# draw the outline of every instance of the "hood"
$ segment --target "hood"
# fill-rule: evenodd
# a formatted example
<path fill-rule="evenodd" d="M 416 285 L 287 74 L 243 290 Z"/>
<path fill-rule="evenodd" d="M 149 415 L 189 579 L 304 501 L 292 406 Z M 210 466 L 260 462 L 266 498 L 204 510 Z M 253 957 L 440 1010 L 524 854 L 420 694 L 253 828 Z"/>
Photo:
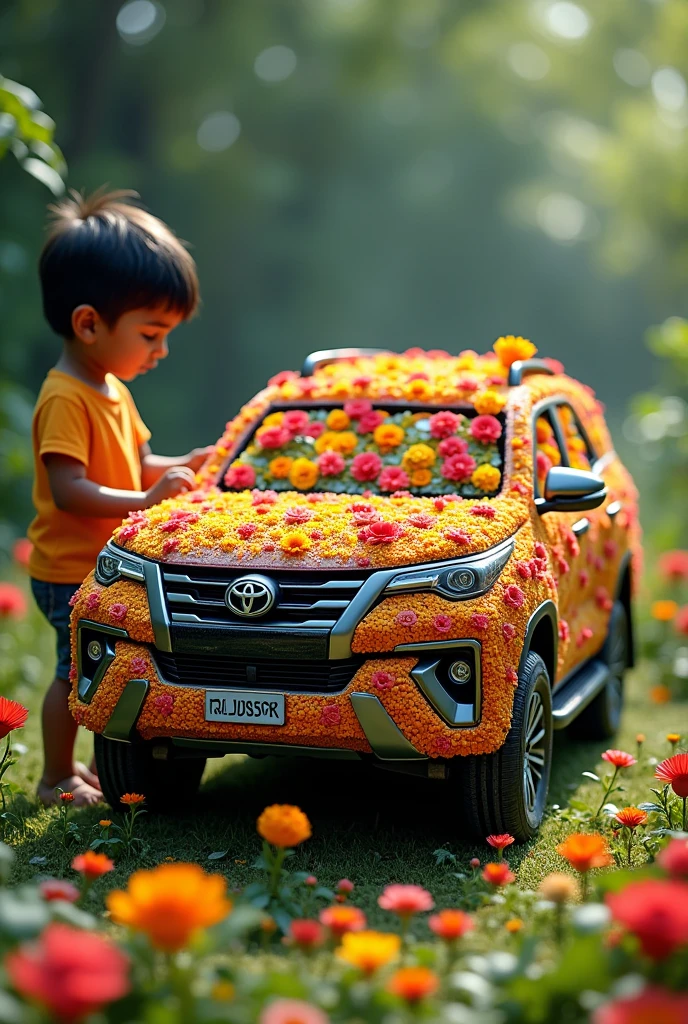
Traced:
<path fill-rule="evenodd" d="M 487 550 L 514 534 L 529 516 L 529 503 L 520 492 L 507 492 L 488 500 L 467 500 L 451 495 L 442 497 L 384 496 L 358 496 L 321 493 L 305 495 L 298 492 L 224 492 L 214 489 L 168 500 L 145 511 L 133 513 L 114 534 L 113 540 L 126 550 L 168 564 L 202 564 L 210 566 L 261 569 L 348 569 L 360 567 L 385 568 L 445 560 Z"/>

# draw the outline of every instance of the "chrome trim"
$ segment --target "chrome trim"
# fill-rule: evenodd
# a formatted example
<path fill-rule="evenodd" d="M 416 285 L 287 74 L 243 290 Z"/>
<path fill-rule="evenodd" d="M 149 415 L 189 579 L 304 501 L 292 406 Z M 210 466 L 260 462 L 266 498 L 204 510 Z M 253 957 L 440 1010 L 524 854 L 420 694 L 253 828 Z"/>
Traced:
<path fill-rule="evenodd" d="M 94 571 L 94 577 L 99 584 L 108 587 L 122 578 L 141 583 L 145 582 L 145 562 L 137 556 L 119 550 L 108 542 L 98 554 Z M 99 575 L 98 566 L 100 559 L 103 554 L 119 561 L 119 570 L 116 576 L 109 578 Z M 129 566 L 124 564 L 128 562 Z"/>
<path fill-rule="evenodd" d="M 333 619 L 312 619 L 297 623 L 289 622 L 271 622 L 267 624 L 270 629 L 276 630 L 281 629 L 287 631 L 296 628 L 320 628 L 324 630 L 330 628 L 335 625 L 337 620 Z M 189 623 L 225 627 L 232 626 L 237 627 L 235 623 L 229 623 L 224 619 L 214 619 L 207 617 L 201 617 L 194 613 L 171 612 L 171 623 Z"/>
<path fill-rule="evenodd" d="M 517 386 L 521 384 L 524 376 L 528 374 L 542 373 L 549 375 L 554 375 L 554 370 L 542 359 L 529 359 L 525 360 L 518 360 L 510 365 L 508 377 L 508 386 Z"/>
<path fill-rule="evenodd" d="M 394 354 L 385 349 L 369 348 L 340 348 L 336 349 L 320 350 L 310 353 L 305 359 L 301 372 L 301 377 L 310 377 L 320 367 L 341 360 L 369 357 L 380 354 Z"/>
<path fill-rule="evenodd" d="M 591 468 L 594 473 L 598 474 L 604 472 L 617 458 L 617 454 L 614 449 L 611 449 L 597 459 Z"/>
<path fill-rule="evenodd" d="M 207 756 L 224 756 L 225 754 L 240 753 L 265 756 L 307 756 L 331 759 L 351 759 L 360 760 L 360 754 L 353 750 L 346 748 L 313 747 L 302 745 L 294 745 L 283 743 L 265 743 L 237 740 L 196 739 L 183 737 L 173 737 L 169 739 L 173 746 L 184 749 L 209 751 Z"/>
<path fill-rule="evenodd" d="M 578 537 L 582 536 L 589 530 L 591 525 L 590 520 L 586 517 L 582 517 L 581 519 L 575 522 L 572 526 L 572 532 Z"/>
<path fill-rule="evenodd" d="M 170 653 L 172 648 L 169 626 L 170 622 L 166 610 L 164 594 L 162 584 L 162 574 L 160 564 L 152 561 L 143 562 L 146 581 L 146 586 L 152 626 L 154 635 L 155 645 L 158 649 Z"/>
<path fill-rule="evenodd" d="M 513 551 L 515 544 L 515 535 L 484 551 L 457 559 L 444 569 L 440 565 L 418 570 L 407 568 L 392 579 L 385 588 L 385 593 L 404 592 L 413 592 L 432 589 L 452 601 L 470 600 L 485 594 L 494 584 L 503 570 Z M 462 568 L 473 570 L 475 578 L 474 585 L 464 591 L 457 590 L 442 581 L 441 577 Z"/>
<path fill-rule="evenodd" d="M 421 655 L 425 652 L 429 657 L 419 659 L 418 663 L 409 673 L 433 707 L 450 726 L 473 726 L 480 722 L 482 686 L 481 644 L 473 639 L 454 639 L 436 642 L 432 641 L 397 645 L 394 649 L 395 654 L 415 653 Z M 473 650 L 476 668 L 476 677 L 473 682 L 473 703 L 457 703 L 446 691 L 437 677 L 436 669 L 442 658 L 430 656 L 436 651 L 445 651 L 459 648 L 469 648 Z M 466 686 L 468 692 L 471 686 Z"/>
<path fill-rule="evenodd" d="M 567 727 L 604 688 L 609 678 L 609 669 L 599 658 L 594 657 L 572 674 L 553 696 L 553 704 L 552 715 L 554 729 L 559 730 Z"/>
<path fill-rule="evenodd" d="M 387 761 L 406 760 L 428 760 L 427 756 L 420 753 L 406 738 L 396 725 L 377 697 L 370 693 L 352 692 L 350 698 L 354 711 L 370 745 L 375 755 L 381 760 Z"/>
<path fill-rule="evenodd" d="M 77 654 L 77 694 L 83 703 L 90 704 L 105 674 L 115 657 L 114 643 L 105 642 L 105 652 L 95 671 L 92 679 L 88 679 L 82 672 L 81 643 L 81 632 L 84 628 L 99 632 L 116 638 L 129 639 L 129 634 L 125 629 L 114 627 L 82 618 L 77 624 L 76 648 Z"/>
<path fill-rule="evenodd" d="M 610 518 L 614 518 L 621 510 L 623 506 L 622 502 L 617 500 L 617 501 L 612 502 L 607 506 L 605 510 L 607 514 Z"/>
<path fill-rule="evenodd" d="M 139 716 L 149 688 L 149 682 L 144 679 L 134 679 L 127 682 L 102 733 L 105 738 L 120 742 L 130 742 Z"/>
<path fill-rule="evenodd" d="M 550 686 L 554 688 L 558 663 L 558 616 L 557 607 L 551 599 L 547 599 L 536 608 L 529 618 L 524 639 L 519 662 L 518 674 L 520 678 L 527 657 L 530 651 L 530 645 L 536 628 L 542 618 L 549 617 L 552 626 L 553 646 L 552 670 L 547 666 L 550 677 Z"/>

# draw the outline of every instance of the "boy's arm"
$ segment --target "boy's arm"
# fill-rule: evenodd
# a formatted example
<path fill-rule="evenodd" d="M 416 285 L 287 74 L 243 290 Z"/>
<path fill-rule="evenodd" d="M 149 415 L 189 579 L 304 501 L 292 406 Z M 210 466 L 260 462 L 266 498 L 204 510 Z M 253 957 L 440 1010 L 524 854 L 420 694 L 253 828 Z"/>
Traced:
<path fill-rule="evenodd" d="M 209 454 L 214 450 L 213 446 L 194 449 L 186 455 L 175 457 L 168 457 L 152 454 L 149 444 L 146 442 L 139 447 L 139 454 L 142 471 L 142 486 L 146 488 L 151 486 L 168 470 L 174 467 L 185 467 L 194 472 L 199 469 Z"/>
<path fill-rule="evenodd" d="M 59 510 L 83 517 L 106 518 L 125 518 L 130 511 L 148 507 L 177 494 L 194 488 L 194 475 L 192 470 L 178 464 L 163 471 L 156 483 L 142 491 L 123 490 L 107 487 L 86 478 L 86 466 L 77 459 L 62 454 L 48 453 L 43 456 L 55 505 Z"/>

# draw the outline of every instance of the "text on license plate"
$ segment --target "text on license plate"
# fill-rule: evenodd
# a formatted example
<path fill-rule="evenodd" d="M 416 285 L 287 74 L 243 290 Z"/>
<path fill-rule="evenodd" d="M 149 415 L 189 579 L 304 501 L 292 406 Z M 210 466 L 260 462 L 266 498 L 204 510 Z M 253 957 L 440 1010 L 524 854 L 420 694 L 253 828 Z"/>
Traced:
<path fill-rule="evenodd" d="M 205 720 L 270 725 L 283 725 L 285 720 L 285 695 L 243 690 L 225 690 L 217 691 L 207 690 L 205 700 Z"/>

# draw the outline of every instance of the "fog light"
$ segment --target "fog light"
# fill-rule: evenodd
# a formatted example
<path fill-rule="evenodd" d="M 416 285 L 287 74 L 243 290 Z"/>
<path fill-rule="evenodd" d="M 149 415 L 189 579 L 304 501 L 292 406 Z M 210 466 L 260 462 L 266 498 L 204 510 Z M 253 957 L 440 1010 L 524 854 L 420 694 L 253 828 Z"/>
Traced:
<path fill-rule="evenodd" d="M 459 660 L 451 663 L 448 669 L 448 675 L 453 682 L 461 684 L 468 682 L 471 677 L 471 667 L 467 662 Z"/>
<path fill-rule="evenodd" d="M 474 587 L 476 580 L 476 575 L 471 569 L 458 569 L 448 574 L 447 579 L 447 584 L 450 588 L 462 591 L 470 590 Z"/>
<path fill-rule="evenodd" d="M 101 643 L 93 639 L 87 646 L 87 652 L 90 659 L 97 662 L 102 657 L 103 651 Z"/>

